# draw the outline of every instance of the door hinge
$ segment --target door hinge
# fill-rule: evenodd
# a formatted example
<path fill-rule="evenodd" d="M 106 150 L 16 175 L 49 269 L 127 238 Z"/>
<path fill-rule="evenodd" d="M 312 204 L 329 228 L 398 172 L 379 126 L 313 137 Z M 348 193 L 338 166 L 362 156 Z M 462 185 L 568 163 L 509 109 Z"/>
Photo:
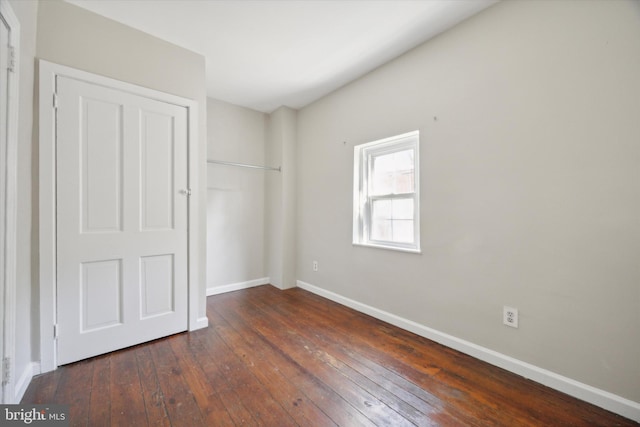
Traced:
<path fill-rule="evenodd" d="M 58 108 L 58 98 L 57 93 L 53 93 L 53 108 L 56 109 Z"/>
<path fill-rule="evenodd" d="M 9 383 L 11 376 L 10 363 L 10 359 L 9 357 L 5 357 L 2 362 L 2 384 L 6 384 Z"/>
<path fill-rule="evenodd" d="M 53 327 L 53 333 L 54 339 L 57 339 L 59 335 L 59 328 L 58 324 L 54 324 Z"/>
<path fill-rule="evenodd" d="M 15 55 L 15 49 L 12 45 L 8 46 L 8 66 L 7 68 L 9 72 L 15 72 L 15 64 L 16 60 Z"/>
<path fill-rule="evenodd" d="M 184 189 L 180 190 L 180 193 L 184 195 L 189 196 L 192 194 L 192 191 L 189 187 L 188 189 Z"/>

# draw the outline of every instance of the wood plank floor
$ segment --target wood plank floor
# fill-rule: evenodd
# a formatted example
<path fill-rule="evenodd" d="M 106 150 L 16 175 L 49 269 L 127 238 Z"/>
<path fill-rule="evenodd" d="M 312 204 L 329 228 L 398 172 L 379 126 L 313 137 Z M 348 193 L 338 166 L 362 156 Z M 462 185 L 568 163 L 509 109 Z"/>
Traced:
<path fill-rule="evenodd" d="M 71 425 L 106 426 L 336 426 L 629 426 L 638 424 L 349 309 L 300 289 L 281 291 L 267 285 L 208 298 L 207 312 L 211 327 L 204 330 L 181 334 L 65 366 L 53 372 L 33 378 L 22 403 L 69 403 Z"/>

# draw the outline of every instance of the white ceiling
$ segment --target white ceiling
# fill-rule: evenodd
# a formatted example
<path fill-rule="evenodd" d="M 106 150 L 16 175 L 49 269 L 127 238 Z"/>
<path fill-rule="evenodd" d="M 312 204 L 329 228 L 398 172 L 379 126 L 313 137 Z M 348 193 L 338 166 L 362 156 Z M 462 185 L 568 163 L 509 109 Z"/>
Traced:
<path fill-rule="evenodd" d="M 296 109 L 301 108 L 396 57 L 496 2 L 496 0 L 216 0 L 65 0 L 71 3 L 201 54 L 206 57 L 207 93 L 210 97 L 264 112 L 270 112 L 283 105 Z"/>

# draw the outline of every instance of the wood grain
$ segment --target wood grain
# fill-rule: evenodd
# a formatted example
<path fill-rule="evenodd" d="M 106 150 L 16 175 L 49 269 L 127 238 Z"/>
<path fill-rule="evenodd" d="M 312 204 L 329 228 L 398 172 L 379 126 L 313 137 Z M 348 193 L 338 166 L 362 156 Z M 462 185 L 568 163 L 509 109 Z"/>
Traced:
<path fill-rule="evenodd" d="M 69 403 L 71 425 L 78 426 L 354 426 L 639 426 L 634 422 L 538 384 L 300 289 L 281 291 L 266 285 L 210 297 L 206 308 L 210 324 L 208 329 L 177 335 L 61 367 L 55 371 L 34 378 L 23 398 L 23 403 Z"/>

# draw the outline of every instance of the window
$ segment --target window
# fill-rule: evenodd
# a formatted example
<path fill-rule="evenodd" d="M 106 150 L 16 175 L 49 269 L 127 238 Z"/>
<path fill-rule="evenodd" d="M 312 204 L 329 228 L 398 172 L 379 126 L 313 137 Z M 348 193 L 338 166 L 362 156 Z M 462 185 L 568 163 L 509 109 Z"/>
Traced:
<path fill-rule="evenodd" d="M 354 150 L 354 200 L 353 223 L 353 244 L 416 252 L 420 251 L 419 216 L 419 132 L 415 131 L 393 137 L 356 146 Z"/>

